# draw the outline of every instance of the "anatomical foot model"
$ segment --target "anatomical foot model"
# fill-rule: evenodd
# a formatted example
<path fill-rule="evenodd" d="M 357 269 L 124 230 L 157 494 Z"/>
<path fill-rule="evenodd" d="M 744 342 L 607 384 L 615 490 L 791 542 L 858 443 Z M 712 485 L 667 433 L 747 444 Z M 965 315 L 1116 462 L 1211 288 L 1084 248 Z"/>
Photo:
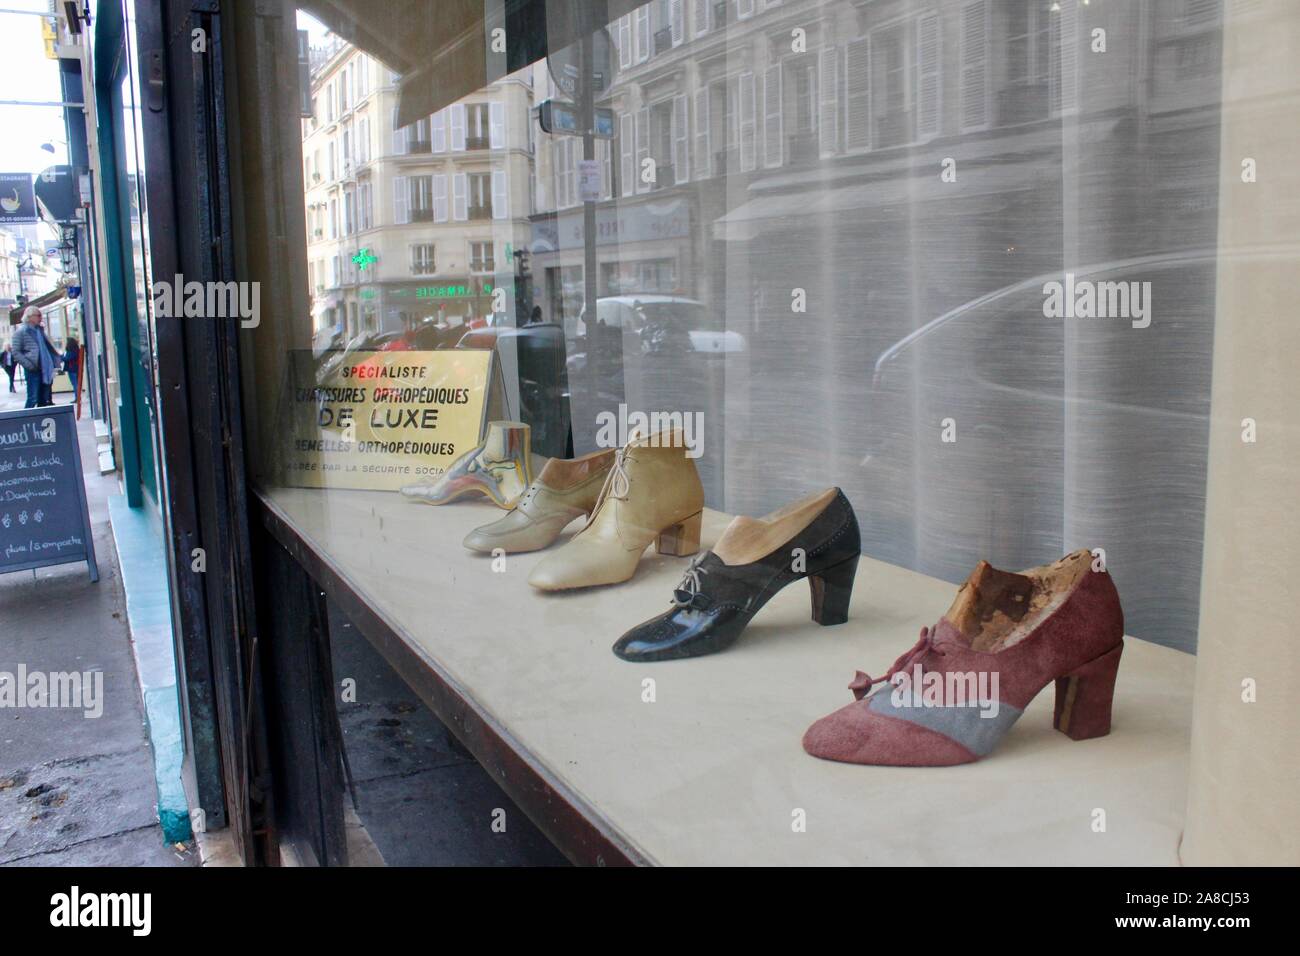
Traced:
<path fill-rule="evenodd" d="M 503 509 L 513 508 L 532 481 L 530 439 L 530 428 L 525 422 L 495 421 L 488 424 L 486 437 L 482 444 L 459 458 L 434 483 L 409 485 L 401 488 L 401 494 L 412 500 L 434 505 L 442 505 L 467 496 L 484 496 Z"/>

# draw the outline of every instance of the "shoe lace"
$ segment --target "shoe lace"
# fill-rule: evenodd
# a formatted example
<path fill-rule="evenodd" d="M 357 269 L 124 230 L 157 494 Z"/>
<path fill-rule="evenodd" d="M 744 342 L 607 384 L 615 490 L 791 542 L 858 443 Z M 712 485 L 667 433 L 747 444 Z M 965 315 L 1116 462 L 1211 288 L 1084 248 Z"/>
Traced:
<path fill-rule="evenodd" d="M 932 651 L 942 657 L 945 653 L 941 646 L 934 642 L 932 628 L 922 627 L 918 642 L 895 661 L 886 673 L 881 677 L 873 678 L 863 671 L 857 671 L 854 679 L 848 686 L 857 700 L 863 699 L 875 684 L 889 681 L 899 672 L 905 670 Z"/>
<path fill-rule="evenodd" d="M 676 607 L 684 607 L 691 606 L 702 591 L 702 577 L 708 573 L 708 569 L 701 566 L 704 559 L 707 555 L 707 552 L 696 557 L 685 570 L 682 580 L 674 591 L 672 602 Z"/>
<path fill-rule="evenodd" d="M 631 444 L 640 437 L 638 432 L 634 430 L 628 437 L 627 442 L 616 451 L 612 465 L 590 514 L 588 524 L 594 520 L 607 498 L 626 500 L 630 492 L 630 479 L 626 470 L 627 455 Z"/>

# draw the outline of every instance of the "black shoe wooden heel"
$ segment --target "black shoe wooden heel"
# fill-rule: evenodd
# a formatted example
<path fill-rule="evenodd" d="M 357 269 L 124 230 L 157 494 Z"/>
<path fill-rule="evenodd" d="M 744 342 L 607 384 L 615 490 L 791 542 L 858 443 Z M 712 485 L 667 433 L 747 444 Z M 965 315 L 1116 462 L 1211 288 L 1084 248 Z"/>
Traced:
<path fill-rule="evenodd" d="M 848 617 L 848 612 L 859 555 L 855 555 L 847 560 L 816 573 L 809 573 L 808 578 L 810 589 L 813 621 L 823 626 L 830 626 L 845 623 Z"/>
<path fill-rule="evenodd" d="M 771 597 L 789 584 L 807 578 L 811 587 L 814 620 L 826 626 L 846 621 L 855 573 L 860 553 L 860 533 L 852 507 L 840 489 L 831 487 L 757 519 L 744 516 L 735 518 L 713 548 L 692 562 L 673 594 L 672 608 L 627 632 L 612 648 L 621 659 L 638 662 L 661 661 L 706 655 L 724 650 L 737 640 L 746 626 Z M 806 572 L 804 560 L 820 570 Z"/>

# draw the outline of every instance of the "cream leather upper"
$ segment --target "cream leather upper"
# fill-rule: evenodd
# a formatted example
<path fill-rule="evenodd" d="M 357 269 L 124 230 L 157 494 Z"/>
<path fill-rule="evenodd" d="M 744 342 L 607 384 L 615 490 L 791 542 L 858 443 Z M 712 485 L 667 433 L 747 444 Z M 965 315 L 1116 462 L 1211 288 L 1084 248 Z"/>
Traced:
<path fill-rule="evenodd" d="M 693 461 L 689 459 L 679 435 L 664 434 L 630 442 L 620 453 L 621 463 L 616 462 L 602 491 L 602 496 L 586 526 L 557 551 L 541 561 L 530 574 L 529 583 L 541 590 L 555 590 L 615 583 L 630 579 L 646 547 L 662 532 L 703 510 L 703 489 Z"/>
<path fill-rule="evenodd" d="M 465 538 L 464 545 L 471 550 L 489 553 L 498 548 L 510 553 L 533 551 L 549 546 L 575 517 L 592 512 L 614 458 L 614 452 L 610 450 L 572 460 L 552 459 L 529 487 L 512 511 L 500 519 L 474 530 Z"/>

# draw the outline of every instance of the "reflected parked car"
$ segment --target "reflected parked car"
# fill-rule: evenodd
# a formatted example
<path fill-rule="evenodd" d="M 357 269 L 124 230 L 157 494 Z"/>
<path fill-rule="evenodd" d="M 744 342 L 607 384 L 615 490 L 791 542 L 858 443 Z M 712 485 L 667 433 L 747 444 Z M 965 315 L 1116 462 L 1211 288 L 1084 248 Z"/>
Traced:
<path fill-rule="evenodd" d="M 631 294 L 603 297 L 597 300 L 597 322 L 606 328 L 619 329 L 625 336 L 637 336 L 640 341 L 640 351 L 647 353 L 670 351 L 721 354 L 744 352 L 746 344 L 744 337 L 737 332 L 724 330 L 721 317 L 712 313 L 699 301 L 679 296 L 656 294 Z M 573 343 L 586 336 L 586 307 L 576 318 L 566 318 L 566 339 Z"/>
<path fill-rule="evenodd" d="M 875 361 L 863 428 L 865 486 L 879 490 L 862 528 L 868 553 L 949 580 L 960 580 L 975 560 L 985 557 L 999 567 L 1031 567 L 1074 547 L 1103 547 L 1121 593 L 1129 633 L 1190 649 L 1195 639 L 1197 606 L 1185 582 L 1200 577 L 1217 267 L 1236 256 L 1297 261 L 1296 250 L 1227 253 L 1198 249 L 1070 268 L 1075 283 L 1145 283 L 1148 317 L 1047 317 L 1045 284 L 1064 280 L 1061 272 L 1039 275 L 989 293 L 935 318 L 883 351 Z"/>

